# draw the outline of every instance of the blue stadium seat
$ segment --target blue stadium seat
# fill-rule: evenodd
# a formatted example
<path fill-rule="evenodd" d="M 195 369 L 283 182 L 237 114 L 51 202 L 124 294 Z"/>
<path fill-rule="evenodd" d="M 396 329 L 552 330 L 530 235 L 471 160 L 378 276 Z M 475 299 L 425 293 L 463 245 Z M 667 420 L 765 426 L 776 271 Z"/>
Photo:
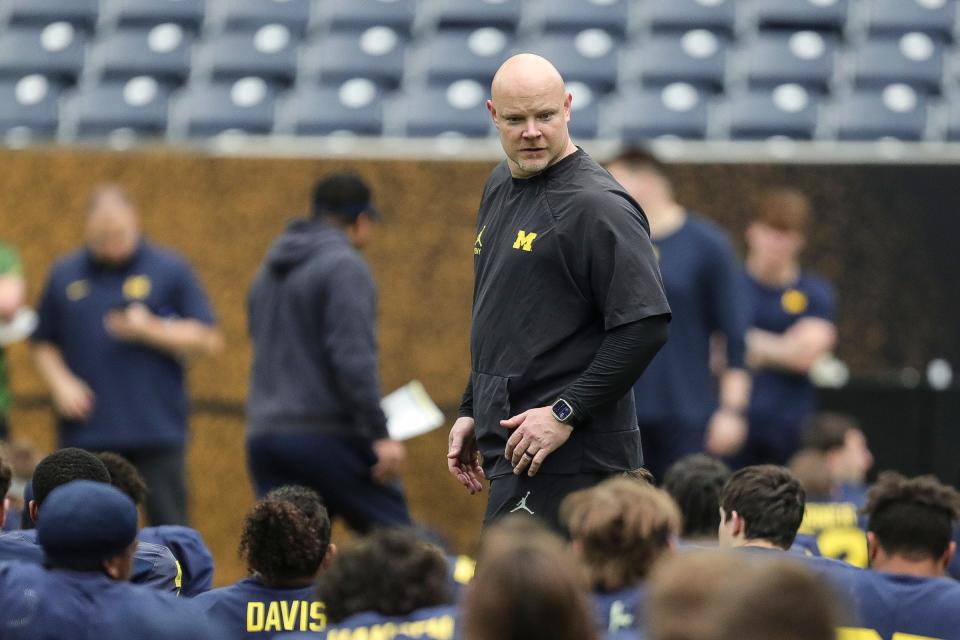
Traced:
<path fill-rule="evenodd" d="M 751 87 L 766 88 L 785 83 L 797 83 L 818 91 L 826 90 L 834 72 L 837 44 L 835 36 L 814 31 L 799 31 L 794 33 L 778 32 L 762 32 L 745 47 L 746 75 Z"/>
<path fill-rule="evenodd" d="M 435 4 L 433 17 L 437 26 L 442 29 L 474 29 L 486 27 L 491 27 L 514 33 L 520 20 L 521 14 L 521 0 L 440 0 Z"/>
<path fill-rule="evenodd" d="M 310 18 L 310 0 L 220 0 L 216 4 L 211 0 L 208 12 L 212 23 L 225 30 L 252 31 L 269 24 L 281 24 L 300 37 L 306 32 Z"/>
<path fill-rule="evenodd" d="M 337 132 L 346 131 L 359 135 L 377 136 L 383 134 L 383 93 L 381 87 L 368 79 L 356 78 L 343 83 L 340 87 L 326 86 L 299 86 L 278 110 L 276 132 L 297 135 L 326 135 Z"/>
<path fill-rule="evenodd" d="M 506 32 L 490 27 L 484 27 L 470 31 L 442 31 L 437 33 L 435 37 L 425 41 L 418 51 L 416 65 L 423 70 L 428 83 L 445 85 L 459 79 L 474 79 L 487 86 L 499 66 L 511 53 L 513 45 L 512 39 Z"/>
<path fill-rule="evenodd" d="M 249 133 L 266 134 L 272 132 L 274 121 L 274 109 L 277 89 L 261 78 L 249 77 L 232 82 L 191 83 L 171 113 L 171 128 L 177 133 L 184 133 L 190 136 L 211 136 L 228 131 L 237 130 Z"/>
<path fill-rule="evenodd" d="M 941 39 L 949 39 L 952 35 L 957 13 L 957 0 L 870 0 L 867 4 L 869 30 L 873 33 L 880 33 L 896 35 L 914 31 L 922 31 Z"/>
<path fill-rule="evenodd" d="M 629 2 L 625 0 L 566 0 L 549 4 L 549 9 L 538 16 L 544 30 L 550 32 L 576 33 L 588 29 L 602 29 L 621 38 L 625 36 L 629 20 Z"/>
<path fill-rule="evenodd" d="M 13 130 L 19 130 L 27 136 L 46 138 L 52 137 L 56 133 L 59 120 L 58 114 L 60 97 L 64 87 L 57 81 L 38 74 L 33 74 L 28 76 L 0 80 L 0 132 L 5 134 Z"/>
<path fill-rule="evenodd" d="M 140 76 L 124 81 L 109 81 L 101 84 L 81 86 L 64 106 L 64 120 L 69 122 L 73 135 L 79 138 L 105 137 L 119 129 L 128 130 L 134 134 L 156 137 L 163 136 L 167 127 L 167 111 L 170 94 L 170 87 L 149 76 Z"/>
<path fill-rule="evenodd" d="M 769 90 L 754 90 L 732 96 L 727 103 L 730 116 L 730 137 L 737 139 L 764 139 L 774 136 L 784 136 L 795 139 L 812 139 L 815 132 L 819 109 L 819 95 L 811 93 L 799 84 L 784 84 Z"/>
<path fill-rule="evenodd" d="M 620 135 L 627 141 L 647 140 L 663 136 L 673 136 L 690 139 L 701 139 L 706 136 L 708 121 L 707 96 L 688 83 L 676 83 L 660 89 L 635 89 L 624 92 L 622 96 Z"/>
<path fill-rule="evenodd" d="M 387 26 L 406 36 L 410 35 L 415 13 L 415 4 L 413 0 L 327 0 L 320 4 L 331 28 L 335 30 L 348 31 L 357 31 L 380 25 Z"/>
<path fill-rule="evenodd" d="M 373 26 L 362 32 L 336 32 L 328 34 L 304 48 L 301 56 L 300 77 L 306 81 L 336 85 L 356 77 L 368 78 L 387 88 L 398 88 L 403 75 L 406 41 L 394 29 L 384 26 Z"/>
<path fill-rule="evenodd" d="M 722 88 L 724 81 L 728 43 L 727 37 L 705 30 L 696 29 L 683 34 L 656 34 L 641 43 L 639 47 L 627 50 L 624 56 L 624 75 L 627 80 L 639 80 L 646 86 L 660 87 L 678 81 L 686 82 L 715 91 Z"/>
<path fill-rule="evenodd" d="M 446 88 L 431 87 L 424 90 L 413 90 L 399 97 L 398 112 L 405 115 L 405 134 L 412 137 L 432 137 L 451 132 L 471 137 L 485 137 L 490 134 L 492 127 L 491 118 L 485 106 L 487 92 L 484 86 L 472 80 L 463 80 L 452 83 Z"/>
<path fill-rule="evenodd" d="M 190 70 L 190 54 L 193 37 L 180 26 L 174 23 L 165 23 L 149 28 L 118 29 L 106 34 L 92 45 L 87 65 L 94 75 L 106 79 L 125 79 L 141 75 L 149 75 L 179 83 L 185 82 Z"/>
<path fill-rule="evenodd" d="M 872 38 L 860 46 L 856 51 L 853 77 L 856 86 L 863 88 L 881 87 L 894 82 L 904 82 L 925 91 L 940 93 L 943 75 L 944 56 L 943 43 L 921 32 L 911 32 L 898 37 L 879 36 Z"/>
<path fill-rule="evenodd" d="M 954 95 L 948 102 L 946 110 L 946 129 L 945 134 L 946 140 L 953 142 L 960 142 L 960 96 Z"/>
<path fill-rule="evenodd" d="M 291 83 L 296 74 L 297 61 L 296 54 L 296 36 L 279 23 L 261 27 L 255 31 L 247 32 L 226 32 L 212 38 L 200 45 L 195 60 L 194 68 L 201 73 L 209 72 L 212 78 L 219 80 L 231 80 L 248 76 L 260 76 L 276 82 Z"/>
<path fill-rule="evenodd" d="M 886 137 L 890 137 L 902 140 L 917 141 L 923 138 L 927 120 L 927 97 L 905 84 L 892 84 L 882 90 L 873 89 L 856 92 L 839 100 L 837 106 L 837 137 L 841 140 L 874 140 Z"/>
<path fill-rule="evenodd" d="M 849 8 L 849 0 L 774 0 L 756 0 L 755 8 L 758 26 L 762 29 L 817 30 L 841 32 L 846 24 Z"/>
<path fill-rule="evenodd" d="M 566 88 L 573 96 L 571 111 L 571 119 L 569 123 L 569 131 L 571 136 L 576 139 L 584 140 L 597 138 L 600 134 L 601 108 L 601 102 L 599 96 L 585 84 L 574 82 L 566 83 Z"/>
<path fill-rule="evenodd" d="M 0 76 L 20 76 L 35 73 L 56 77 L 69 81 L 74 81 L 82 69 L 85 39 L 84 35 L 67 22 L 56 22 L 43 27 L 33 27 L 11 28 L 0 34 Z"/>
<path fill-rule="evenodd" d="M 92 30 L 97 20 L 98 12 L 98 0 L 7 0 L 0 4 L 0 22 L 16 26 L 44 26 L 50 23 L 61 21 L 68 22 L 78 29 L 88 32 Z"/>
<path fill-rule="evenodd" d="M 683 32 L 700 28 L 732 34 L 735 26 L 735 0 L 649 0 L 641 4 L 646 20 L 655 31 L 678 31 Z"/>
<path fill-rule="evenodd" d="M 205 0 L 102 0 L 102 12 L 104 21 L 108 24 L 121 27 L 126 26 L 150 27 L 158 24 L 175 23 L 195 33 L 199 31 L 205 16 Z"/>
<path fill-rule="evenodd" d="M 616 39 L 607 32 L 599 29 L 588 29 L 576 34 L 549 34 L 537 39 L 525 41 L 518 49 L 542 55 L 552 62 L 567 81 L 576 81 L 585 83 L 595 90 L 605 93 L 613 89 L 617 82 L 618 66 L 618 49 Z"/>

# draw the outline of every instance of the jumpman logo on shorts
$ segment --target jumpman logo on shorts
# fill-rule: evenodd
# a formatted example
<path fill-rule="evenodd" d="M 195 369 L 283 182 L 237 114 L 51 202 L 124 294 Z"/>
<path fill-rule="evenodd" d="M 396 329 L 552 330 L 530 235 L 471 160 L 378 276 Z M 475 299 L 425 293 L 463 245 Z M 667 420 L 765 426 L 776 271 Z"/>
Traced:
<path fill-rule="evenodd" d="M 526 494 L 510 512 L 513 513 L 519 510 L 523 510 L 527 512 L 531 515 L 535 515 L 533 511 L 527 506 L 526 502 L 529 497 L 531 492 L 529 490 Z"/>

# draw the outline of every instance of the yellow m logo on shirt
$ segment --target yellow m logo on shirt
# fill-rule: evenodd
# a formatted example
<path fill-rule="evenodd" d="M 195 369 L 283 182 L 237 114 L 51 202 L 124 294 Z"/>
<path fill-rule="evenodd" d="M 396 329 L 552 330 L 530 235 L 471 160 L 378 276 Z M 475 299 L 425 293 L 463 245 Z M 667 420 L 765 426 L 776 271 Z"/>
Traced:
<path fill-rule="evenodd" d="M 513 245 L 513 249 L 521 249 L 528 252 L 532 252 L 532 244 L 538 234 L 534 232 L 528 233 L 523 230 L 519 230 L 516 241 Z"/>

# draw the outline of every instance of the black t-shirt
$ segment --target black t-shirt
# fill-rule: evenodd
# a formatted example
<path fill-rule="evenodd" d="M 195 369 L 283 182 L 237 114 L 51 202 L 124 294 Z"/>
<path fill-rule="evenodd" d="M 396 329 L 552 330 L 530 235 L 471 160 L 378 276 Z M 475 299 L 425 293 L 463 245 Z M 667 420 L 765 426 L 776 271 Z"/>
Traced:
<path fill-rule="evenodd" d="M 471 343 L 472 362 L 473 416 L 488 478 L 513 472 L 509 461 L 502 458 L 509 433 L 498 422 L 531 408 L 549 405 L 587 369 L 608 330 L 637 320 L 670 313 L 650 239 L 648 225 L 641 208 L 608 173 L 580 149 L 529 180 L 512 178 L 506 160 L 491 173 L 480 205 L 475 246 L 475 281 Z M 617 402 L 595 409 L 587 422 L 577 427 L 569 441 L 547 458 L 540 473 L 575 473 L 634 469 L 641 463 L 639 435 L 632 394 L 626 393 Z"/>

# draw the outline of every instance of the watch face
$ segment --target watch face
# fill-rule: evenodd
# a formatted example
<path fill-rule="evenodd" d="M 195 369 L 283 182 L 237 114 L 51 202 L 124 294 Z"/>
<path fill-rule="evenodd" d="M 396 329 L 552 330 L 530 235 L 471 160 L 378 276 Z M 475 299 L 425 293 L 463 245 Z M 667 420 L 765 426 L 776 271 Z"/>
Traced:
<path fill-rule="evenodd" d="M 554 415 L 560 422 L 564 422 L 570 418 L 572 414 L 572 408 L 566 401 L 560 400 L 554 404 L 552 410 Z"/>

